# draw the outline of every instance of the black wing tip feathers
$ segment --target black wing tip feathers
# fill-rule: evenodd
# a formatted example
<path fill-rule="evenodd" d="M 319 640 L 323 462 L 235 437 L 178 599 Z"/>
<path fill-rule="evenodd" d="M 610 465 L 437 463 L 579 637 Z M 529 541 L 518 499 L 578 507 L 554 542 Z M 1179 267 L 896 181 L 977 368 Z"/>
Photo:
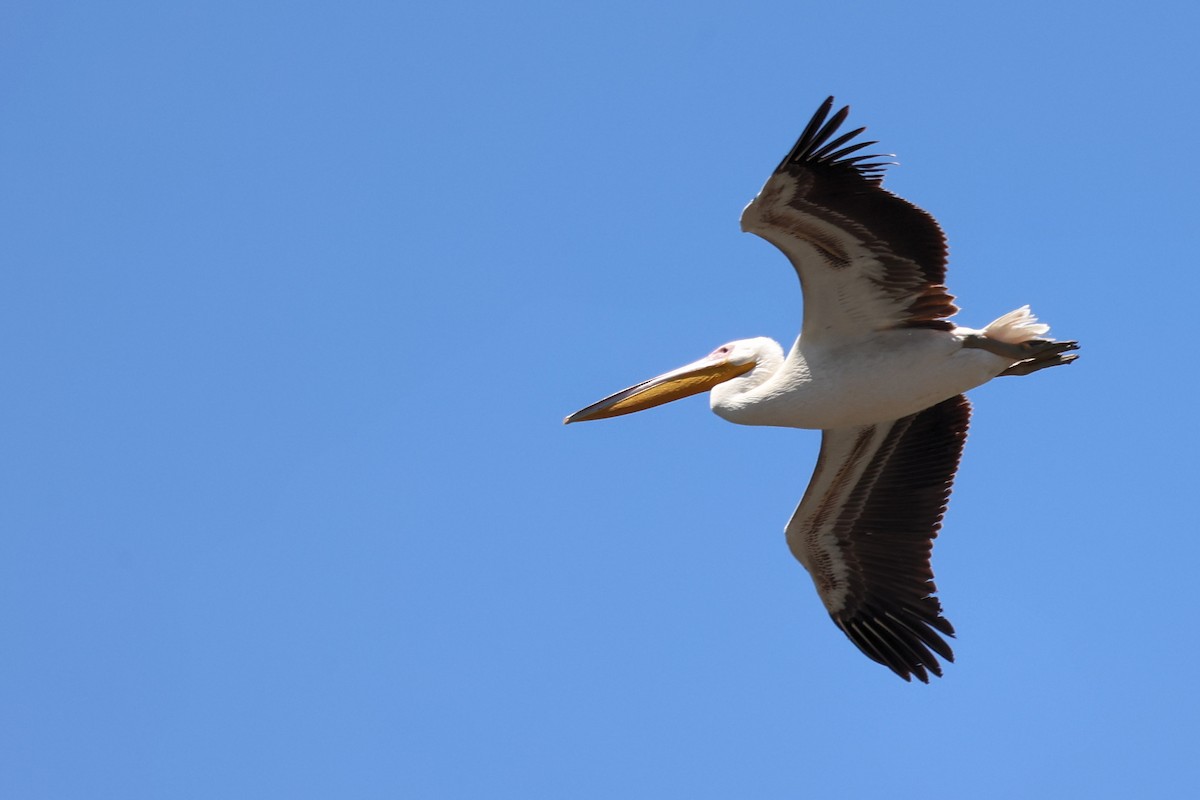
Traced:
<path fill-rule="evenodd" d="M 870 181 L 881 183 L 886 167 L 896 162 L 876 160 L 895 156 L 881 153 L 849 157 L 854 153 L 878 142 L 868 141 L 847 144 L 866 130 L 865 125 L 831 140 L 850 113 L 850 106 L 844 106 L 830 117 L 830 112 L 834 105 L 834 98 L 831 94 L 818 108 L 793 147 L 775 171 L 782 171 L 795 167 L 820 165 L 825 167 L 851 170 Z"/>
<path fill-rule="evenodd" d="M 859 615 L 851 619 L 831 615 L 834 622 L 858 648 L 867 657 L 887 667 L 908 683 L 914 677 L 928 685 L 930 674 L 940 678 L 944 674 L 935 653 L 948 663 L 954 663 L 954 654 L 948 643 L 938 633 L 954 638 L 953 626 L 940 613 L 940 603 L 935 608 L 912 610 L 906 608 L 895 612 L 877 612 Z M 938 603 L 933 597 L 926 599 Z"/>

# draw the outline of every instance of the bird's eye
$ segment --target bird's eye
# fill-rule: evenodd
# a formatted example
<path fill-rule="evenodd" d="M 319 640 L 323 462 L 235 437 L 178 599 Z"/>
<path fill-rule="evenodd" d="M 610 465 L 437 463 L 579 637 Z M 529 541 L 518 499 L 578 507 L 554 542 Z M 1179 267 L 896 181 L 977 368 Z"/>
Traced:
<path fill-rule="evenodd" d="M 715 350 L 713 354 L 715 356 L 723 356 L 728 355 L 732 352 L 732 348 L 728 345 L 724 345 Z"/>

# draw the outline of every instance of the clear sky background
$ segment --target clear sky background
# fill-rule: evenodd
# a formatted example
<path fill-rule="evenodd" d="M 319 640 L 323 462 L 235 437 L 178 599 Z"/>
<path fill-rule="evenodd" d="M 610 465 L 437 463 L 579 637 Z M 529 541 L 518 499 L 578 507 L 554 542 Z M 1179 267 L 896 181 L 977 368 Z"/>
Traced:
<path fill-rule="evenodd" d="M 0 796 L 7 798 L 1007 798 L 1200 797 L 1196 357 L 1200 8 L 1193 3 L 169 3 L 7 2 L 0 9 L 0 354 L 4 372 L 0 440 Z M 934 564 L 959 660 L 931 685 L 907 684 L 862 656 L 829 621 L 781 533 L 812 471 L 818 433 L 727 425 L 698 398 L 631 417 L 563 428 L 563 415 L 737 338 L 768 334 L 789 344 L 800 326 L 800 297 L 791 268 L 769 244 L 738 231 L 738 215 L 828 93 L 901 160 L 885 184 L 939 217 L 951 240 L 950 286 L 974 326 L 1025 303 L 1084 350 L 1077 365 L 977 389 L 973 430 Z"/>

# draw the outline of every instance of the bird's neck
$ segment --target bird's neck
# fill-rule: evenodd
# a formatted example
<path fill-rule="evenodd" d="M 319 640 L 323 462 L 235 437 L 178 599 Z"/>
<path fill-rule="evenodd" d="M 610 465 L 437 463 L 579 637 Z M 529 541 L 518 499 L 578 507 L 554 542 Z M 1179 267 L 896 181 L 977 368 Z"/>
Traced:
<path fill-rule="evenodd" d="M 719 416 L 729 421 L 742 424 L 762 424 L 754 419 L 754 411 L 770 393 L 770 380 L 778 374 L 784 363 L 782 347 L 772 341 L 758 353 L 752 370 L 717 386 L 710 392 L 710 408 Z"/>

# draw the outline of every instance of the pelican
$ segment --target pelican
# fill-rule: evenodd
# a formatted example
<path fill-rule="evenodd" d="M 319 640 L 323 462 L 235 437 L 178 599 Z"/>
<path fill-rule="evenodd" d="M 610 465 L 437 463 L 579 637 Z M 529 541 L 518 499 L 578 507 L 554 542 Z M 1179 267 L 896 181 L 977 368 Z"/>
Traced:
<path fill-rule="evenodd" d="M 779 247 L 798 273 L 805 302 L 801 333 L 786 356 L 780 343 L 762 337 L 729 342 L 697 361 L 620 391 L 565 418 L 567 424 L 633 413 L 708 390 L 714 413 L 737 424 L 791 427 L 823 431 L 819 455 L 807 490 L 785 529 L 788 548 L 809 574 L 832 621 L 864 654 L 908 681 L 943 675 L 937 656 L 952 663 L 954 627 L 942 614 L 930 562 L 933 540 L 939 532 L 968 430 L 971 407 L 964 393 L 1000 375 L 1024 375 L 1074 361 L 1078 342 L 1047 339 L 1048 330 L 1025 305 L 977 330 L 949 321 L 958 310 L 944 283 L 948 249 L 940 225 L 926 212 L 881 187 L 888 155 L 854 155 L 877 141 L 854 141 L 866 128 L 838 133 L 850 110 L 847 105 L 831 116 L 834 98 L 822 102 L 797 141 L 741 215 L 741 228 Z"/>

